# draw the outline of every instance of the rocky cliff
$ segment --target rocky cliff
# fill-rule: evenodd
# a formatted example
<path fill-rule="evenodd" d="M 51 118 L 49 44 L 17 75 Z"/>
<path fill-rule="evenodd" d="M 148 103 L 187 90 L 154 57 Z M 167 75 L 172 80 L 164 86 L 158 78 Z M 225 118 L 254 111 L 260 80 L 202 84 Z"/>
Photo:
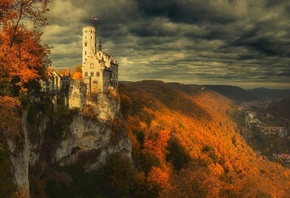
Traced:
<path fill-rule="evenodd" d="M 30 181 L 36 175 L 40 175 L 52 166 L 67 166 L 76 164 L 80 166 L 87 172 L 98 169 L 103 164 L 111 153 L 121 153 L 127 156 L 131 159 L 131 141 L 125 129 L 122 115 L 119 112 L 119 96 L 115 93 L 111 92 L 109 93 L 102 93 L 94 95 L 87 99 L 87 104 L 82 111 L 75 109 L 67 111 L 61 111 L 57 114 L 53 114 L 48 108 L 49 104 L 45 102 L 32 103 L 28 109 L 22 111 L 17 137 L 7 137 L 5 143 L 9 151 L 12 168 L 17 186 L 23 192 L 29 192 Z M 7 134 L 4 129 L 3 133 Z"/>

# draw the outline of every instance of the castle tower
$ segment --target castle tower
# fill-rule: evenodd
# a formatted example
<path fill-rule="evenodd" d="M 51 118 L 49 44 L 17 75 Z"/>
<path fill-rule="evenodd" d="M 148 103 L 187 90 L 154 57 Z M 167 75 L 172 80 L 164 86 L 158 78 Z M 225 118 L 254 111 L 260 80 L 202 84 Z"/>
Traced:
<path fill-rule="evenodd" d="M 100 38 L 98 46 L 96 44 L 96 31 L 95 27 L 88 26 L 83 28 L 83 43 L 82 66 L 82 76 L 83 81 L 86 85 L 87 89 L 87 95 L 91 95 L 93 93 L 98 93 L 103 92 L 109 89 L 113 89 L 118 90 L 118 63 L 111 55 L 106 53 L 102 51 L 102 43 Z"/>
<path fill-rule="evenodd" d="M 83 41 L 82 46 L 83 44 L 82 60 L 82 64 L 84 64 L 86 59 L 92 54 L 94 55 L 96 51 L 96 31 L 95 27 L 89 26 L 87 27 L 85 27 L 82 29 L 83 33 Z"/>

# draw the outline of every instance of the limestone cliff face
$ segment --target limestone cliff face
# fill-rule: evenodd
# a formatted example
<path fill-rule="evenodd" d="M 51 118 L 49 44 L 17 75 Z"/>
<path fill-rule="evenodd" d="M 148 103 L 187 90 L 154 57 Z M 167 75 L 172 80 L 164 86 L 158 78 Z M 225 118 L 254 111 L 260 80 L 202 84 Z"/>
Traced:
<path fill-rule="evenodd" d="M 63 135 L 62 140 L 58 146 L 55 153 L 55 161 L 62 165 L 67 165 L 73 163 L 83 164 L 84 167 L 87 171 L 95 169 L 101 164 L 105 162 L 106 158 L 111 154 L 117 152 L 121 152 L 127 155 L 131 158 L 131 142 L 129 137 L 124 128 L 121 127 L 121 130 L 115 131 L 112 127 L 115 121 L 119 121 L 122 125 L 123 121 L 121 114 L 119 112 L 119 102 L 116 100 L 110 100 L 105 93 L 101 93 L 95 96 L 94 100 L 88 100 L 88 104 L 82 113 L 74 117 L 69 126 L 69 130 L 64 132 Z M 115 138 L 117 132 L 117 143 Z"/>
<path fill-rule="evenodd" d="M 21 129 L 22 137 L 21 145 L 7 139 L 8 150 L 12 153 L 10 158 L 13 166 L 12 168 L 15 175 L 15 180 L 19 189 L 26 189 L 29 193 L 29 183 L 30 171 L 35 171 L 34 167 L 44 163 L 47 168 L 53 164 L 64 166 L 73 164 L 77 164 L 81 166 L 87 171 L 95 170 L 104 163 L 109 155 L 116 152 L 121 152 L 131 158 L 131 141 L 125 129 L 123 118 L 119 111 L 119 103 L 117 94 L 108 94 L 100 93 L 87 99 L 87 104 L 82 111 L 74 110 L 61 116 L 53 115 L 48 116 L 42 113 L 38 112 L 23 113 Z"/>
<path fill-rule="evenodd" d="M 21 143 L 18 142 L 13 139 L 7 138 L 7 143 L 8 149 L 10 153 L 10 158 L 12 166 L 13 171 L 15 175 L 15 181 L 20 190 L 25 190 L 23 191 L 29 192 L 29 182 L 28 177 L 29 177 L 28 173 L 29 167 L 29 154 L 30 156 L 29 144 L 28 133 L 26 123 L 26 112 L 24 112 L 21 121 L 22 134 L 22 139 Z"/>

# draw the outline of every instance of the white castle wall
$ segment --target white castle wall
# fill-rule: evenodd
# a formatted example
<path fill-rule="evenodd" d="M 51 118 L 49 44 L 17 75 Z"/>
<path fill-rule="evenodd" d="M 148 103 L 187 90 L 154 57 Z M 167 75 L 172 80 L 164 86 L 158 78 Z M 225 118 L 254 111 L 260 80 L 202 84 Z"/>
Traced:
<path fill-rule="evenodd" d="M 84 82 L 88 85 L 88 89 L 87 94 L 94 93 L 102 92 L 104 89 L 104 83 L 103 79 L 104 75 L 105 65 L 103 61 L 101 61 L 95 57 L 90 57 L 90 58 L 86 60 L 83 66 L 82 70 Z"/>

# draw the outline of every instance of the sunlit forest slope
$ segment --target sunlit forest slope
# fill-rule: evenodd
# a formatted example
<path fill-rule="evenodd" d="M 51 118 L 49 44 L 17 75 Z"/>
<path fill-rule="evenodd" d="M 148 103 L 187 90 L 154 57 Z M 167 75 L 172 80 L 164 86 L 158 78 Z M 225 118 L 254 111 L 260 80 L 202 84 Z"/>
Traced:
<path fill-rule="evenodd" d="M 134 83 L 120 83 L 121 110 L 133 143 L 133 158 L 134 164 L 138 171 L 135 176 L 137 182 L 134 184 L 135 197 L 152 197 L 156 196 L 167 197 L 287 197 L 290 193 L 290 170 L 285 168 L 278 164 L 269 161 L 264 157 L 257 154 L 248 146 L 240 135 L 241 127 L 234 122 L 237 108 L 232 101 L 205 87 L 191 86 L 172 83 L 165 83 L 158 81 L 142 81 Z"/>

